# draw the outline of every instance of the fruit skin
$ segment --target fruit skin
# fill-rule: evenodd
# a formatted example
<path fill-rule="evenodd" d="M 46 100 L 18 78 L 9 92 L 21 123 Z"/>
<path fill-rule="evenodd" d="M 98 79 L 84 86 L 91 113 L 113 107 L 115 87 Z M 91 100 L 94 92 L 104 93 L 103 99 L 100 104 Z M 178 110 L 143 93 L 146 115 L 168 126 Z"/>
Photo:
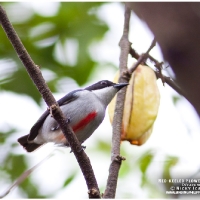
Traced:
<path fill-rule="evenodd" d="M 132 75 L 127 88 L 126 96 L 125 100 L 123 118 L 122 124 L 122 128 L 121 141 L 126 140 L 135 145 L 142 145 L 147 141 L 151 134 L 153 129 L 153 125 L 155 120 L 157 116 L 160 100 L 160 96 L 156 81 L 157 80 L 154 71 L 149 67 L 143 65 L 139 65 Z M 108 111 L 111 123 L 112 123 L 113 119 L 116 100 L 116 95 L 111 102 L 108 107 Z M 118 82 L 119 73 L 118 71 L 114 78 L 114 82 Z"/>

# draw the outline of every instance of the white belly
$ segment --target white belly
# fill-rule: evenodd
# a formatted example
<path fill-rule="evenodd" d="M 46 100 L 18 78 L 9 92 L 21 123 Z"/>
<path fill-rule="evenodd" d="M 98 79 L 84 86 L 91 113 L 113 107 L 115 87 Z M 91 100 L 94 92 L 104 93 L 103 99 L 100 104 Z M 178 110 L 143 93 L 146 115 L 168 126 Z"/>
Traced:
<path fill-rule="evenodd" d="M 105 108 L 101 103 L 101 102 L 97 100 L 95 96 L 91 98 L 88 101 L 87 95 L 86 95 L 79 98 L 74 101 L 70 102 L 70 103 L 60 107 L 66 117 L 70 119 L 69 125 L 73 128 L 76 135 L 78 139 L 81 143 L 85 141 L 87 138 L 91 136 L 91 135 L 101 123 L 103 121 L 105 114 Z M 67 141 L 65 137 L 58 126 L 57 122 L 54 119 L 54 118 L 49 115 L 44 122 L 43 126 L 40 128 L 38 136 L 35 138 L 34 142 L 40 144 L 46 143 L 49 142 L 53 142 L 57 144 L 67 144 Z M 96 116 L 91 120 L 89 121 L 85 127 L 80 124 L 78 126 L 77 124 L 86 117 L 89 113 L 94 113 L 92 112 L 96 112 Z M 87 106 L 83 106 L 83 102 L 87 102 Z"/>

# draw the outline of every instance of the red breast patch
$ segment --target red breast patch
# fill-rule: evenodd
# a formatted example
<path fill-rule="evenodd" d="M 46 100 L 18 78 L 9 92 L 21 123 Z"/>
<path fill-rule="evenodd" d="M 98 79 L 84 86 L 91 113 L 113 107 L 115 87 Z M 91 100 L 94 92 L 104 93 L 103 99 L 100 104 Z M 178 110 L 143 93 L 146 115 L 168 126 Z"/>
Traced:
<path fill-rule="evenodd" d="M 77 124 L 72 127 L 73 131 L 75 132 L 83 128 L 88 124 L 96 117 L 97 113 L 96 112 L 92 112 L 90 113 Z"/>

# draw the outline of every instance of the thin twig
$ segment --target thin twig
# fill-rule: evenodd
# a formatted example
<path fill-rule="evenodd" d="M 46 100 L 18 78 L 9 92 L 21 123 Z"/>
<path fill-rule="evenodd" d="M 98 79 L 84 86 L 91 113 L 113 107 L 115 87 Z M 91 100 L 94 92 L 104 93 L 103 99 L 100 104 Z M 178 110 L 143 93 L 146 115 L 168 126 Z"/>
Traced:
<path fill-rule="evenodd" d="M 178 93 L 184 97 L 189 101 L 189 98 L 188 100 L 187 96 L 181 88 L 175 83 L 173 79 L 162 74 L 162 77 L 165 83 L 166 83 Z M 160 73 L 155 71 L 157 78 L 160 78 Z"/>
<path fill-rule="evenodd" d="M 136 63 L 129 69 L 130 74 L 132 74 L 136 69 L 142 62 L 145 62 L 148 57 L 149 53 L 154 46 L 155 46 L 156 42 L 155 38 L 154 38 L 150 46 L 146 52 L 147 53 L 142 54 L 138 59 Z"/>
<path fill-rule="evenodd" d="M 183 96 L 189 101 L 186 94 L 185 93 L 177 84 L 173 79 L 162 74 L 160 70 L 157 72 L 156 70 L 155 73 L 157 77 L 157 78 L 161 78 L 162 81 L 166 83 L 178 93 Z M 163 62 L 160 62 L 153 57 L 149 54 L 148 53 L 148 58 L 152 61 L 154 62 L 155 66 L 156 67 L 161 65 L 159 64 L 163 64 Z M 136 59 L 138 60 L 141 56 L 132 48 L 130 50 L 130 55 Z M 143 64 L 147 65 L 146 63 Z"/>
<path fill-rule="evenodd" d="M 42 163 L 54 155 L 52 153 L 47 156 L 37 164 L 28 170 L 26 171 L 19 177 L 17 179 L 6 191 L 3 195 L 0 195 L 0 198 L 3 198 L 11 192 L 11 190 L 12 190 L 23 182 L 34 170 L 36 170 Z"/>
<path fill-rule="evenodd" d="M 35 64 L 26 50 L 17 34 L 14 29 L 8 18 L 6 13 L 0 4 L 0 22 L 9 40 L 13 46 L 18 56 L 22 62 L 26 69 L 29 75 L 35 84 L 40 93 L 52 112 L 53 116 L 58 123 L 70 146 L 78 162 L 83 174 L 86 181 L 89 192 L 89 198 L 96 198 L 94 197 L 100 198 L 100 193 L 90 161 L 84 151 L 79 151 L 81 147 L 80 143 L 68 124 L 66 123 L 67 119 L 66 119 L 52 94 L 45 81 L 38 66 Z M 89 191 L 98 191 L 95 193 Z"/>
<path fill-rule="evenodd" d="M 113 130 L 112 141 L 111 158 L 111 162 L 109 170 L 109 174 L 106 189 L 103 198 L 115 198 L 117 183 L 119 170 L 121 165 L 121 161 L 125 159 L 124 158 L 120 156 L 120 147 L 121 133 L 122 121 L 124 105 L 126 90 L 126 88 L 124 88 L 118 92 L 117 97 L 115 110 L 113 122 Z M 125 6 L 124 25 L 123 34 L 121 39 L 119 45 L 121 49 L 120 58 L 120 63 L 119 67 L 120 71 L 120 75 L 119 82 L 129 82 L 128 77 L 124 76 L 124 72 L 128 71 L 127 70 L 127 61 L 130 48 L 131 45 L 128 39 L 129 27 L 130 13 L 131 15 L 130 9 Z"/>

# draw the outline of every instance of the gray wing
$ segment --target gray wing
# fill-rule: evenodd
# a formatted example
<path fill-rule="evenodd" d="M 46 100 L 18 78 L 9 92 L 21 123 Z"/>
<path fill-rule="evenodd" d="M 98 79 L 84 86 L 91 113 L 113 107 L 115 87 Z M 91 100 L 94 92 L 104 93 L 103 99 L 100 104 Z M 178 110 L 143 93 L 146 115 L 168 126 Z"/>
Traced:
<path fill-rule="evenodd" d="M 38 120 L 33 126 L 30 131 L 28 138 L 29 141 L 31 141 L 35 139 L 37 137 L 39 129 L 40 129 L 43 124 L 45 120 L 49 114 L 50 113 L 49 110 L 46 110 L 41 116 Z M 77 92 L 82 90 L 83 89 L 78 89 L 76 90 L 75 90 L 69 93 L 59 100 L 57 101 L 60 107 L 61 106 L 67 104 L 74 100 L 79 96 L 75 95 L 76 93 Z"/>

